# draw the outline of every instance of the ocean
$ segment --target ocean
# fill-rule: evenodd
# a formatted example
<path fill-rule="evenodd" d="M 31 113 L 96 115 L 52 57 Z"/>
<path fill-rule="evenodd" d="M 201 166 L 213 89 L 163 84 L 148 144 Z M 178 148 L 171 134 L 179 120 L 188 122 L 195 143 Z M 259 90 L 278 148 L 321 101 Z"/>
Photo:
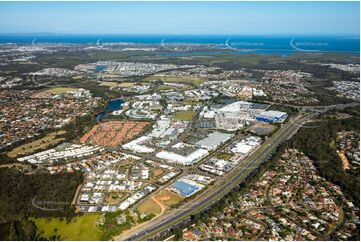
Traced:
<path fill-rule="evenodd" d="M 0 34 L 0 44 L 12 43 L 23 44 L 32 44 L 34 45 L 44 43 L 63 44 L 97 44 L 101 45 L 109 43 L 123 43 L 146 44 L 158 44 L 162 45 L 166 48 L 176 44 L 207 44 L 212 45 L 216 48 L 230 49 L 236 52 L 243 53 L 249 53 L 253 52 L 261 54 L 274 53 L 278 53 L 287 54 L 295 52 L 326 52 L 349 53 L 359 54 L 360 50 L 360 40 L 359 36 L 250 36 L 232 35 L 228 36 L 224 35 L 124 35 L 106 35 L 84 34 Z"/>

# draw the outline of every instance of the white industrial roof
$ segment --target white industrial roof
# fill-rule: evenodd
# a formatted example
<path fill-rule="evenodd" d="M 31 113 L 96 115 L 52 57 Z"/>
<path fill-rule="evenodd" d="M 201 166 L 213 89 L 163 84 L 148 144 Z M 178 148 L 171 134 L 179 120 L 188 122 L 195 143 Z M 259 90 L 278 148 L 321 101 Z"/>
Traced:
<path fill-rule="evenodd" d="M 232 147 L 232 152 L 245 154 L 249 152 L 251 149 L 252 151 L 253 146 L 243 143 L 238 143 L 233 149 Z"/>
<path fill-rule="evenodd" d="M 219 132 L 214 132 L 214 133 L 207 135 L 209 136 L 197 142 L 196 145 L 205 148 L 209 150 L 216 148 L 217 146 L 231 138 L 233 136 L 230 134 L 223 133 Z"/>
<path fill-rule="evenodd" d="M 200 159 L 205 156 L 208 155 L 208 151 L 205 149 L 199 149 L 186 156 L 183 156 L 172 152 L 164 151 L 158 152 L 156 155 L 156 157 L 163 159 L 168 160 L 175 162 L 180 163 L 184 165 L 188 165 L 192 164 Z"/>

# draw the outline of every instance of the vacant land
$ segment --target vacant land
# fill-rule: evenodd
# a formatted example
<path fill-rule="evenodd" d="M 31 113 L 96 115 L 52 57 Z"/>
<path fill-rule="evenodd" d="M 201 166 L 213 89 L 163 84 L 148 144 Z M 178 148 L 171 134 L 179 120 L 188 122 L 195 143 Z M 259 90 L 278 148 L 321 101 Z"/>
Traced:
<path fill-rule="evenodd" d="M 43 237 L 49 237 L 53 235 L 59 235 L 62 240 L 100 240 L 102 233 L 97 227 L 96 223 L 100 216 L 101 215 L 95 214 L 85 214 L 85 215 L 74 217 L 68 225 L 65 220 L 61 221 L 56 218 L 52 218 L 48 223 L 46 218 L 41 218 L 33 219 L 36 225 L 38 230 L 37 232 L 42 234 Z"/>
<path fill-rule="evenodd" d="M 204 81 L 204 79 L 195 77 L 190 77 L 172 76 L 150 76 L 146 78 L 145 77 L 144 81 L 152 81 L 156 80 L 164 82 L 168 82 L 179 83 L 188 84 L 199 85 L 203 83 Z"/>
<path fill-rule="evenodd" d="M 73 92 L 78 90 L 77 88 L 63 87 L 52 87 L 54 88 L 49 88 L 45 90 L 41 91 L 38 92 L 32 95 L 33 98 L 49 98 L 49 96 L 54 95 L 62 94 L 68 92 Z"/>
<path fill-rule="evenodd" d="M 105 201 L 105 203 L 109 205 L 115 205 L 120 203 L 120 202 L 123 198 L 123 194 L 111 193 L 110 193 L 106 196 Z"/>
<path fill-rule="evenodd" d="M 104 82 L 100 82 L 100 85 L 104 86 L 113 87 L 130 87 L 136 85 L 136 83 L 134 82 L 116 82 L 106 81 L 102 81 Z"/>
<path fill-rule="evenodd" d="M 55 88 L 51 88 L 45 91 L 52 94 L 60 94 L 72 91 L 75 91 L 79 90 L 75 88 L 63 87 L 53 87 Z"/>
<path fill-rule="evenodd" d="M 349 170 L 350 168 L 350 163 L 347 157 L 344 152 L 339 152 L 338 154 L 340 158 L 342 161 L 343 165 L 343 169 L 345 170 Z"/>
<path fill-rule="evenodd" d="M 149 198 L 144 201 L 140 203 L 137 209 L 140 213 L 152 214 L 157 215 L 162 211 L 160 206 L 154 201 L 150 198 Z"/>
<path fill-rule="evenodd" d="M 177 204 L 184 199 L 183 198 L 183 197 L 169 190 L 163 190 L 163 191 L 159 193 L 159 194 L 155 196 L 155 200 L 156 199 L 161 203 L 168 207 L 172 207 L 172 206 Z"/>
<path fill-rule="evenodd" d="M 30 165 L 28 165 L 24 163 L 8 163 L 6 164 L 0 165 L 0 168 L 7 168 L 12 169 L 12 168 L 20 170 L 21 169 L 26 169 L 31 168 Z"/>
<path fill-rule="evenodd" d="M 85 78 L 81 75 L 77 76 L 73 76 L 72 79 L 75 80 L 82 80 L 80 79 Z"/>
<path fill-rule="evenodd" d="M 32 153 L 39 150 L 45 149 L 50 146 L 55 145 L 59 143 L 64 140 L 65 140 L 65 138 L 57 137 L 63 134 L 65 134 L 65 130 L 61 130 L 59 131 L 50 133 L 43 138 L 28 143 L 15 148 L 7 153 L 8 156 L 13 158 L 16 157 Z"/>
<path fill-rule="evenodd" d="M 225 160 L 229 160 L 232 156 L 232 154 L 224 152 L 217 154 L 216 158 L 217 157 L 219 159 Z"/>
<path fill-rule="evenodd" d="M 264 123 L 260 123 L 260 122 L 251 126 L 249 129 L 252 133 L 254 133 L 258 135 L 268 135 L 272 133 L 276 128 L 276 126 L 270 124 Z"/>
<path fill-rule="evenodd" d="M 175 113 L 175 119 L 179 121 L 188 121 L 192 120 L 192 118 L 197 114 L 193 111 L 180 111 Z"/>
<path fill-rule="evenodd" d="M 132 138 L 142 132 L 149 123 L 148 122 L 134 121 L 110 121 L 105 123 L 95 125 L 91 130 L 82 137 L 81 136 L 80 142 L 97 145 L 101 145 L 110 147 L 114 147 Z"/>
<path fill-rule="evenodd" d="M 152 169 L 153 177 L 156 178 L 160 176 L 160 175 L 164 173 L 164 171 L 160 169 Z"/>
<path fill-rule="evenodd" d="M 184 105 L 199 105 L 201 102 L 198 100 L 190 98 L 186 98 L 188 99 L 183 100 Z"/>
<path fill-rule="evenodd" d="M 159 92 L 163 92 L 174 91 L 175 89 L 175 87 L 169 86 L 168 86 L 161 85 L 157 87 L 157 91 Z"/>

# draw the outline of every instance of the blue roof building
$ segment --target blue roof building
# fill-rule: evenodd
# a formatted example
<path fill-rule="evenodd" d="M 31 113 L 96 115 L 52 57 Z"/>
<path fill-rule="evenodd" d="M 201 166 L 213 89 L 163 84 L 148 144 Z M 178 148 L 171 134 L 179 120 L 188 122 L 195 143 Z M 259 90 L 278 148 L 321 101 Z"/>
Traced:
<path fill-rule="evenodd" d="M 269 110 L 261 113 L 257 115 L 256 116 L 256 120 L 259 121 L 270 123 L 281 123 L 285 121 L 288 116 L 287 113 L 278 111 Z"/>
<path fill-rule="evenodd" d="M 190 196 L 194 193 L 200 189 L 200 188 L 196 186 L 185 182 L 180 180 L 179 180 L 172 184 L 172 188 L 176 190 L 179 194 L 185 197 L 189 197 Z"/>

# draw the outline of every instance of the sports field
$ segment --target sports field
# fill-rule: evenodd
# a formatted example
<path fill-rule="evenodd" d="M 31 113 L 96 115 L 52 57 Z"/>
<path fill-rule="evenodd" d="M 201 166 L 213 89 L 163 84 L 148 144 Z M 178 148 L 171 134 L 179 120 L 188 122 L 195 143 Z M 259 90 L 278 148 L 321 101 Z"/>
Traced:
<path fill-rule="evenodd" d="M 123 121 L 111 121 L 95 125 L 93 128 L 82 137 L 80 138 L 80 142 L 85 143 L 96 145 L 100 145 L 110 147 L 114 147 L 132 138 L 142 132 L 149 123 L 140 121 L 129 121 L 125 120 Z"/>
<path fill-rule="evenodd" d="M 167 190 L 164 190 L 154 197 L 158 200 L 158 201 L 168 207 L 170 207 L 177 204 L 184 199 L 184 198 L 176 193 L 166 189 Z"/>
<path fill-rule="evenodd" d="M 40 139 L 33 141 L 17 147 L 8 152 L 7 155 L 12 158 L 29 154 L 34 152 L 40 150 L 44 149 L 51 145 L 55 145 L 59 143 L 64 140 L 66 139 L 57 136 L 64 134 L 66 132 L 62 130 L 59 131 L 50 133 L 44 137 Z"/>
<path fill-rule="evenodd" d="M 102 234 L 101 230 L 97 227 L 96 223 L 100 216 L 101 215 L 95 214 L 86 214 L 74 217 L 68 225 L 65 220 L 61 221 L 56 218 L 52 218 L 49 223 L 45 218 L 39 218 L 33 219 L 37 227 L 37 233 L 41 234 L 43 230 L 42 237 L 49 237 L 53 235 L 59 235 L 62 240 L 73 240 L 71 241 L 78 240 L 100 240 Z"/>

